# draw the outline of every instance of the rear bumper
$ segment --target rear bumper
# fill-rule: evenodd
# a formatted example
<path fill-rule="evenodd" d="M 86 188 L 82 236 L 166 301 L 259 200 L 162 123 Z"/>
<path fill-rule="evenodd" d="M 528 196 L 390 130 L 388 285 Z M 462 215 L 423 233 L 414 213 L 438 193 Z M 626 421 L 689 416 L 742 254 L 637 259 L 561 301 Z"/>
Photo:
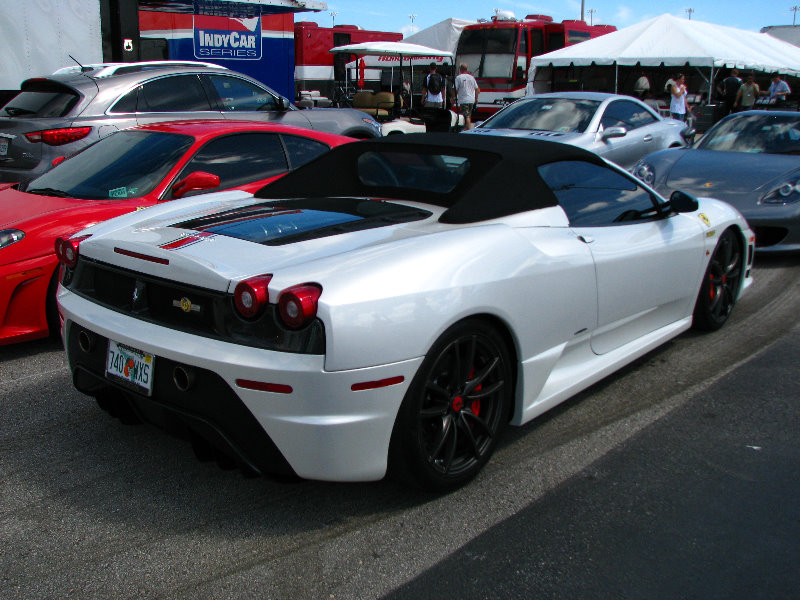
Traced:
<path fill-rule="evenodd" d="M 76 386 L 91 396 L 108 387 L 123 389 L 105 378 L 105 362 L 109 338 L 155 355 L 153 396 L 124 390 L 135 406 L 151 421 L 161 425 L 164 415 L 177 419 L 199 435 L 260 473 L 294 473 L 303 478 L 336 481 L 364 481 L 381 479 L 386 471 L 388 447 L 396 415 L 406 390 L 422 358 L 350 371 L 328 372 L 324 370 L 324 356 L 284 353 L 241 346 L 183 333 L 116 313 L 61 288 L 58 295 L 60 310 L 65 320 L 65 345 Z M 352 384 L 402 377 L 402 382 L 382 388 L 352 391 Z M 192 373 L 193 385 L 187 390 L 180 390 L 173 378 L 177 367 Z M 241 386 L 242 380 L 276 384 L 282 391 L 261 391 Z M 83 346 L 77 337 L 83 330 Z"/>

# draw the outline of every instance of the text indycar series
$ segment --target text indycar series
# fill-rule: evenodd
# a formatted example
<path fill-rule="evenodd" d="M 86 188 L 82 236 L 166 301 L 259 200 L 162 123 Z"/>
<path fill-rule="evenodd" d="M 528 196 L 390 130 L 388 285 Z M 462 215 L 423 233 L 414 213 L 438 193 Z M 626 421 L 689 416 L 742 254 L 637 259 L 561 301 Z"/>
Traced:
<path fill-rule="evenodd" d="M 423 487 L 442 491 L 464 484 L 486 464 L 506 424 L 521 425 L 690 327 L 716 329 L 723 325 L 741 292 L 749 285 L 754 236 L 739 213 L 724 202 L 676 193 L 667 201 L 624 171 L 583 149 L 557 143 L 496 137 L 419 134 L 342 145 L 251 196 L 233 191 L 176 201 L 95 226 L 56 244 L 64 267 L 58 296 L 66 349 L 76 386 L 114 414 L 133 414 L 173 430 L 181 429 L 202 449 L 222 453 L 253 471 L 339 481 L 375 481 L 390 471 Z"/>

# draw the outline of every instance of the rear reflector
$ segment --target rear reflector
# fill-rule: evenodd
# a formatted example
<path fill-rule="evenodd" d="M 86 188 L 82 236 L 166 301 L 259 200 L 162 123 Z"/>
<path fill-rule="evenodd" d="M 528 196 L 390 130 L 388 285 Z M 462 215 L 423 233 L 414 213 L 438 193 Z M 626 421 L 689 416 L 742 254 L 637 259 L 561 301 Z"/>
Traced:
<path fill-rule="evenodd" d="M 159 264 L 165 265 L 169 265 L 169 260 L 164 258 L 147 255 L 136 252 L 115 247 L 113 252 L 123 255 Z"/>
<path fill-rule="evenodd" d="M 289 394 L 293 392 L 293 388 L 289 385 L 272 383 L 255 381 L 252 380 L 236 379 L 236 385 L 242 388 L 276 393 Z"/>
<path fill-rule="evenodd" d="M 351 391 L 361 391 L 386 387 L 401 383 L 405 380 L 403 376 L 397 376 L 375 381 L 370 381 L 353 384 L 351 387 Z"/>

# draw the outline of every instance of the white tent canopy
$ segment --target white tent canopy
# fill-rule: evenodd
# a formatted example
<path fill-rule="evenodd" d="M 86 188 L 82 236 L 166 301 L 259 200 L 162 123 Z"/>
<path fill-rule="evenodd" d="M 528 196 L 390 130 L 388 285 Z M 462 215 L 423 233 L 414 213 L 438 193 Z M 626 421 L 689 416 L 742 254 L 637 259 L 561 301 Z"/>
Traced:
<path fill-rule="evenodd" d="M 536 67 L 557 67 L 603 65 L 632 66 L 684 66 L 747 69 L 800 76 L 800 48 L 769 35 L 698 21 L 684 19 L 665 14 L 650 20 L 571 46 L 533 58 L 531 64 Z"/>
<path fill-rule="evenodd" d="M 408 43 L 419 44 L 435 48 L 441 48 L 449 51 L 455 53 L 460 35 L 465 26 L 476 23 L 476 21 L 454 18 L 449 18 L 417 32 L 405 38 L 403 43 Z"/>
<path fill-rule="evenodd" d="M 436 49 L 421 45 L 402 42 L 377 41 L 373 42 L 365 42 L 334 47 L 328 52 L 335 53 L 343 53 L 354 54 L 364 56 L 389 56 L 410 58 L 415 57 L 423 57 L 432 59 L 446 57 L 453 59 L 453 53 L 449 51 Z"/>

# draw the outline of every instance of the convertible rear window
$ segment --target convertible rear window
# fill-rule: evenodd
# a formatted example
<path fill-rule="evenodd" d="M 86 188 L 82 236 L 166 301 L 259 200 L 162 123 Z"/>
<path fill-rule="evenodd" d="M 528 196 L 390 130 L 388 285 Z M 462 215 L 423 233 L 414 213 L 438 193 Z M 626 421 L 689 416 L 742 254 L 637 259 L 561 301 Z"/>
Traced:
<path fill-rule="evenodd" d="M 357 168 L 359 178 L 362 184 L 376 187 L 407 188 L 427 192 L 446 194 L 453 190 L 469 170 L 469 161 L 466 157 L 444 155 L 401 152 L 366 152 L 358 157 Z"/>

